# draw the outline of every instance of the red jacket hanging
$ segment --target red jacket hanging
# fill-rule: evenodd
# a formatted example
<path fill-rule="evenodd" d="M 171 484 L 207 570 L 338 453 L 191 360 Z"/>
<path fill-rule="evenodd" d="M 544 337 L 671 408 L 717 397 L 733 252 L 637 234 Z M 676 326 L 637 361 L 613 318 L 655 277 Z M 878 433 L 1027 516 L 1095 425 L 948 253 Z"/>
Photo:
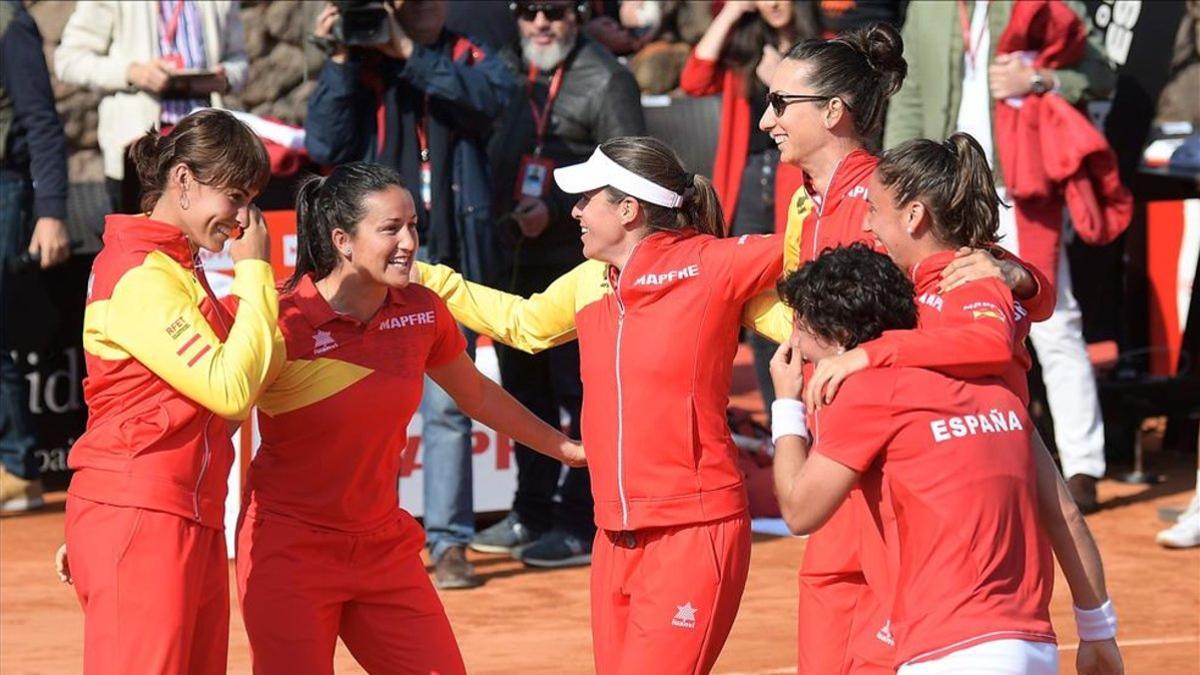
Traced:
<path fill-rule="evenodd" d="M 751 110 L 742 79 L 737 72 L 725 68 L 718 62 L 697 58 L 693 52 L 681 73 L 680 84 L 682 90 L 690 96 L 722 95 L 721 124 L 712 172 L 712 180 L 727 221 L 731 221 L 735 214 L 741 182 L 747 159 L 751 124 L 757 124 L 757 120 L 751 120 Z M 783 233 L 787 215 L 787 208 L 793 194 L 803 183 L 803 174 L 799 168 L 780 162 L 777 166 L 775 189 L 775 231 Z"/>
<path fill-rule="evenodd" d="M 1057 95 L 1023 97 L 1018 107 L 1004 102 L 995 104 L 994 125 L 998 156 L 1010 197 L 1015 203 L 1022 258 L 1039 267 L 1053 281 L 1057 268 L 1062 207 L 1065 202 L 1078 235 L 1088 244 L 1106 244 L 1121 234 L 1130 223 L 1133 198 L 1120 181 L 1114 153 L 1105 138 L 1079 110 Z M 1037 52 L 1031 65 L 1036 68 L 1065 68 L 1080 61 L 1086 49 L 1087 30 L 1075 12 L 1062 3 L 1032 0 L 1015 3 L 1010 21 L 997 45 L 997 53 Z"/>

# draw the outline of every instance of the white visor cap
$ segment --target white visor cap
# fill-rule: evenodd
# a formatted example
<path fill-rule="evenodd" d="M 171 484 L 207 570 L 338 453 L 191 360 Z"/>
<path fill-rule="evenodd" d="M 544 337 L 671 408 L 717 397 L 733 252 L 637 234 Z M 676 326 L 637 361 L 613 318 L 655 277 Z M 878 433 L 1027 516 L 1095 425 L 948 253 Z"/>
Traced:
<path fill-rule="evenodd" d="M 619 165 L 607 156 L 598 147 L 585 163 L 554 169 L 554 180 L 565 193 L 578 194 L 605 187 L 612 187 L 627 194 L 647 202 L 668 208 L 679 208 L 683 201 L 683 196 L 657 184 Z"/>

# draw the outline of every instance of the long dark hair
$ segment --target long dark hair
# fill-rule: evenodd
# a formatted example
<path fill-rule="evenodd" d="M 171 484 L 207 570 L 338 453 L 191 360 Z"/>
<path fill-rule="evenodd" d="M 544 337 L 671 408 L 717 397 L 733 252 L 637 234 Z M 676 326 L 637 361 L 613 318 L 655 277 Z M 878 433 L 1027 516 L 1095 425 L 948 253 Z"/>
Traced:
<path fill-rule="evenodd" d="M 257 136 L 244 124 L 228 112 L 216 109 L 203 109 L 186 116 L 165 136 L 152 128 L 133 143 L 130 151 L 141 185 L 140 208 L 146 212 L 150 212 L 165 190 L 171 169 L 181 164 L 186 165 L 199 183 L 212 187 L 245 189 L 252 195 L 260 193 L 270 179 L 270 164 L 265 148 Z"/>
<path fill-rule="evenodd" d="M 996 191 L 994 178 L 983 149 L 971 135 L 958 132 L 942 143 L 926 139 L 913 139 L 883 153 L 876 170 L 881 183 L 894 191 L 897 206 L 918 200 L 929 210 L 934 235 L 939 241 L 958 247 L 982 248 L 998 242 L 998 208 L 1001 201 Z"/>
<path fill-rule="evenodd" d="M 782 33 L 768 24 L 758 11 L 742 14 L 730 30 L 718 60 L 724 68 L 738 72 L 745 87 L 744 95 L 753 99 L 761 99 L 767 94 L 767 84 L 758 81 L 756 71 L 761 61 L 764 47 L 769 44 L 778 47 Z M 798 40 L 812 37 L 819 34 L 818 22 L 813 12 L 812 3 L 792 2 L 792 33 Z"/>
<path fill-rule="evenodd" d="M 813 39 L 802 41 L 788 51 L 785 58 L 810 64 L 809 83 L 817 95 L 842 98 L 850 109 L 856 132 L 861 139 L 872 139 L 882 127 L 887 99 L 898 91 L 907 73 L 907 64 L 903 57 L 903 42 L 898 31 L 888 24 L 878 23 L 870 26 L 846 32 L 831 40 Z"/>
<path fill-rule="evenodd" d="M 724 236 L 725 228 L 723 213 L 714 188 L 708 178 L 687 172 L 675 152 L 660 140 L 649 137 L 618 137 L 601 144 L 599 149 L 618 165 L 648 180 L 683 196 L 683 203 L 678 209 L 674 209 L 638 200 L 647 217 L 648 228 L 653 231 L 676 231 L 688 228 L 719 237 Z M 609 197 L 614 203 L 630 196 L 615 188 L 607 187 Z"/>
<path fill-rule="evenodd" d="M 383 165 L 366 162 L 353 162 L 337 166 L 327 177 L 310 176 L 300 185 L 296 200 L 297 222 L 297 254 L 295 272 L 284 286 L 285 290 L 292 290 L 305 275 L 311 274 L 316 281 L 329 275 L 337 265 L 338 254 L 333 245 L 332 234 L 335 229 L 341 229 L 351 235 L 355 233 L 358 222 L 365 216 L 364 198 L 368 195 L 392 187 L 407 189 L 401 176 L 394 170 Z"/>

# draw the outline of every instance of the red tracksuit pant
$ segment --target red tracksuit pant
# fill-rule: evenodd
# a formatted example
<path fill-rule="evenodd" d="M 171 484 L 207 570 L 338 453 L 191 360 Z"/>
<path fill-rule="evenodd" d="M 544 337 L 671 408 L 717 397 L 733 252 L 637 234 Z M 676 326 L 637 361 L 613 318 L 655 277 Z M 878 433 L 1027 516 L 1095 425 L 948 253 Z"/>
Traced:
<path fill-rule="evenodd" d="M 892 665 L 894 653 L 887 611 L 868 583 L 871 573 L 882 574 L 885 563 L 881 540 L 862 541 L 875 531 L 861 491 L 855 489 L 824 526 L 809 536 L 799 577 L 798 645 L 798 675 L 874 675 L 894 672 Z"/>
<path fill-rule="evenodd" d="M 717 659 L 735 619 L 748 574 L 751 541 L 748 516 L 743 515 L 716 522 L 624 532 L 599 530 L 594 541 L 591 577 L 592 628 L 596 670 L 599 675 L 634 673 L 693 674 L 709 672 Z"/>
<path fill-rule="evenodd" d="M 84 611 L 84 674 L 89 675 L 140 673 L 225 674 L 228 654 L 229 611 L 228 564 L 223 532 L 171 514 L 141 508 L 112 506 L 68 495 L 66 507 L 66 541 L 75 590 Z"/>
<path fill-rule="evenodd" d="M 245 517 L 239 528 L 237 558 L 238 591 L 256 674 L 332 675 L 336 639 L 340 636 L 355 659 L 370 673 L 458 675 L 466 671 L 449 620 L 419 557 L 425 534 L 410 516 L 371 533 L 355 534 L 318 530 L 289 522 Z"/>

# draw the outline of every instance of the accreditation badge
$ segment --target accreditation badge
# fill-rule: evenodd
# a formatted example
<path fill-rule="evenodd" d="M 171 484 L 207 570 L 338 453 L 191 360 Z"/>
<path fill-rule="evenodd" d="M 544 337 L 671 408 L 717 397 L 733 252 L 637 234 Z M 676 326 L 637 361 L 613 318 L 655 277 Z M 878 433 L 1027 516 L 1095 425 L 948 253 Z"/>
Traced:
<path fill-rule="evenodd" d="M 527 154 L 522 157 L 517 175 L 516 184 L 514 188 L 514 199 L 519 201 L 523 198 L 531 198 L 544 199 L 548 192 L 551 175 L 555 165 L 553 161 L 540 156 Z"/>

